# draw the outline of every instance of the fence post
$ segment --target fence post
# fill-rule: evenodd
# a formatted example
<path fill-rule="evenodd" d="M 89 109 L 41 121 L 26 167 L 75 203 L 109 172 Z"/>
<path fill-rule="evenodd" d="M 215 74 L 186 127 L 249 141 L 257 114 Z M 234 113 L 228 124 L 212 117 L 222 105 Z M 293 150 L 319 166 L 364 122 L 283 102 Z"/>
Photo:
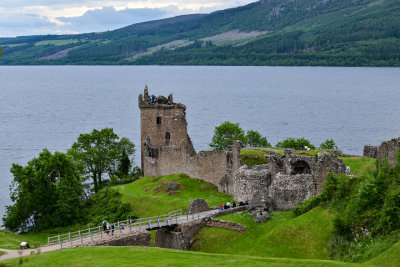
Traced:
<path fill-rule="evenodd" d="M 141 218 L 139 218 L 139 229 L 141 229 Z"/>
<path fill-rule="evenodd" d="M 62 250 L 62 240 L 60 243 L 61 247 Z"/>
<path fill-rule="evenodd" d="M 70 231 L 68 234 L 69 240 L 71 240 Z"/>
<path fill-rule="evenodd" d="M 148 217 L 148 226 L 150 229 L 150 217 Z"/>
<path fill-rule="evenodd" d="M 157 217 L 157 223 L 158 227 L 160 227 L 159 214 Z"/>
<path fill-rule="evenodd" d="M 58 232 L 58 241 L 60 244 L 60 234 Z"/>

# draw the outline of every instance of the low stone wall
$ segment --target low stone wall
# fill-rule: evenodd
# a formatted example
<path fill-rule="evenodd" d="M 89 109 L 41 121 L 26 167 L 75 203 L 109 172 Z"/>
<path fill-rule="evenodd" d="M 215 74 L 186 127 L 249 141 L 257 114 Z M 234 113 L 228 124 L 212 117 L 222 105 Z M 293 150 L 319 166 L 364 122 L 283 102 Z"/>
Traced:
<path fill-rule="evenodd" d="M 215 228 L 219 228 L 226 229 L 238 232 L 243 232 L 247 231 L 247 228 L 244 226 L 240 224 L 233 222 L 226 221 L 210 218 L 209 217 L 206 221 L 206 226 Z"/>
<path fill-rule="evenodd" d="M 93 245 L 100 246 L 139 246 L 150 247 L 151 245 L 151 233 L 145 230 L 136 230 L 129 235 L 116 239 L 109 239 L 99 240 Z"/>

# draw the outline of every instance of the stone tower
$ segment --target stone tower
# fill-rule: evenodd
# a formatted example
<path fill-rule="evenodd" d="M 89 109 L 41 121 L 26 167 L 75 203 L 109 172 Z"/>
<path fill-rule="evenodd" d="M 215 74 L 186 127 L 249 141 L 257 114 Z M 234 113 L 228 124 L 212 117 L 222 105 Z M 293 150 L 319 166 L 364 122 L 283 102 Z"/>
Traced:
<path fill-rule="evenodd" d="M 185 105 L 178 103 L 174 103 L 172 93 L 166 98 L 163 96 L 152 97 L 149 95 L 147 86 L 145 85 L 144 94 L 139 94 L 138 101 L 141 117 L 141 167 L 144 172 L 144 158 L 146 157 L 146 153 L 153 157 L 157 157 L 159 150 L 163 147 L 173 146 L 178 147 L 182 141 L 185 141 L 187 145 L 187 153 L 192 156 L 197 155 L 194 149 L 190 138 L 187 132 L 186 109 Z"/>

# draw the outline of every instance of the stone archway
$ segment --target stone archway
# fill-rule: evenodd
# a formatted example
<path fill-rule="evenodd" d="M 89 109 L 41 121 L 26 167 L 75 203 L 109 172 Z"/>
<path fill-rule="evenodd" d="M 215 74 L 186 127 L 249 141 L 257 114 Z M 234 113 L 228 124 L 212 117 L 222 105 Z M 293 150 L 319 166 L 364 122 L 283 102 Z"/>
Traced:
<path fill-rule="evenodd" d="M 311 169 L 309 165 L 306 161 L 302 160 L 301 160 L 294 162 L 292 165 L 292 173 L 290 173 L 294 175 L 299 174 L 311 174 Z"/>

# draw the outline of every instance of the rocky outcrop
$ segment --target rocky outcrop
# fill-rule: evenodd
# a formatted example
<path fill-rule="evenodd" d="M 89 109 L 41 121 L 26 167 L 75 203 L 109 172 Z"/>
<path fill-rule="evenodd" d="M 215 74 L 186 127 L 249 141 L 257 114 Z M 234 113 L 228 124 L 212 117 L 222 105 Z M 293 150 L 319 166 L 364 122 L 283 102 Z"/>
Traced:
<path fill-rule="evenodd" d="M 194 199 L 196 200 L 192 200 L 190 204 L 188 209 L 187 214 L 192 214 L 196 213 L 210 210 L 210 209 L 207 203 L 204 199 Z"/>
<path fill-rule="evenodd" d="M 178 189 L 180 185 L 177 183 L 172 182 L 168 184 L 166 188 L 167 191 L 174 191 Z"/>
<path fill-rule="evenodd" d="M 399 137 L 391 140 L 382 142 L 380 146 L 379 145 L 378 155 L 377 159 L 383 160 L 387 159 L 390 165 L 393 167 L 395 162 L 396 151 L 400 149 L 400 137 Z"/>

